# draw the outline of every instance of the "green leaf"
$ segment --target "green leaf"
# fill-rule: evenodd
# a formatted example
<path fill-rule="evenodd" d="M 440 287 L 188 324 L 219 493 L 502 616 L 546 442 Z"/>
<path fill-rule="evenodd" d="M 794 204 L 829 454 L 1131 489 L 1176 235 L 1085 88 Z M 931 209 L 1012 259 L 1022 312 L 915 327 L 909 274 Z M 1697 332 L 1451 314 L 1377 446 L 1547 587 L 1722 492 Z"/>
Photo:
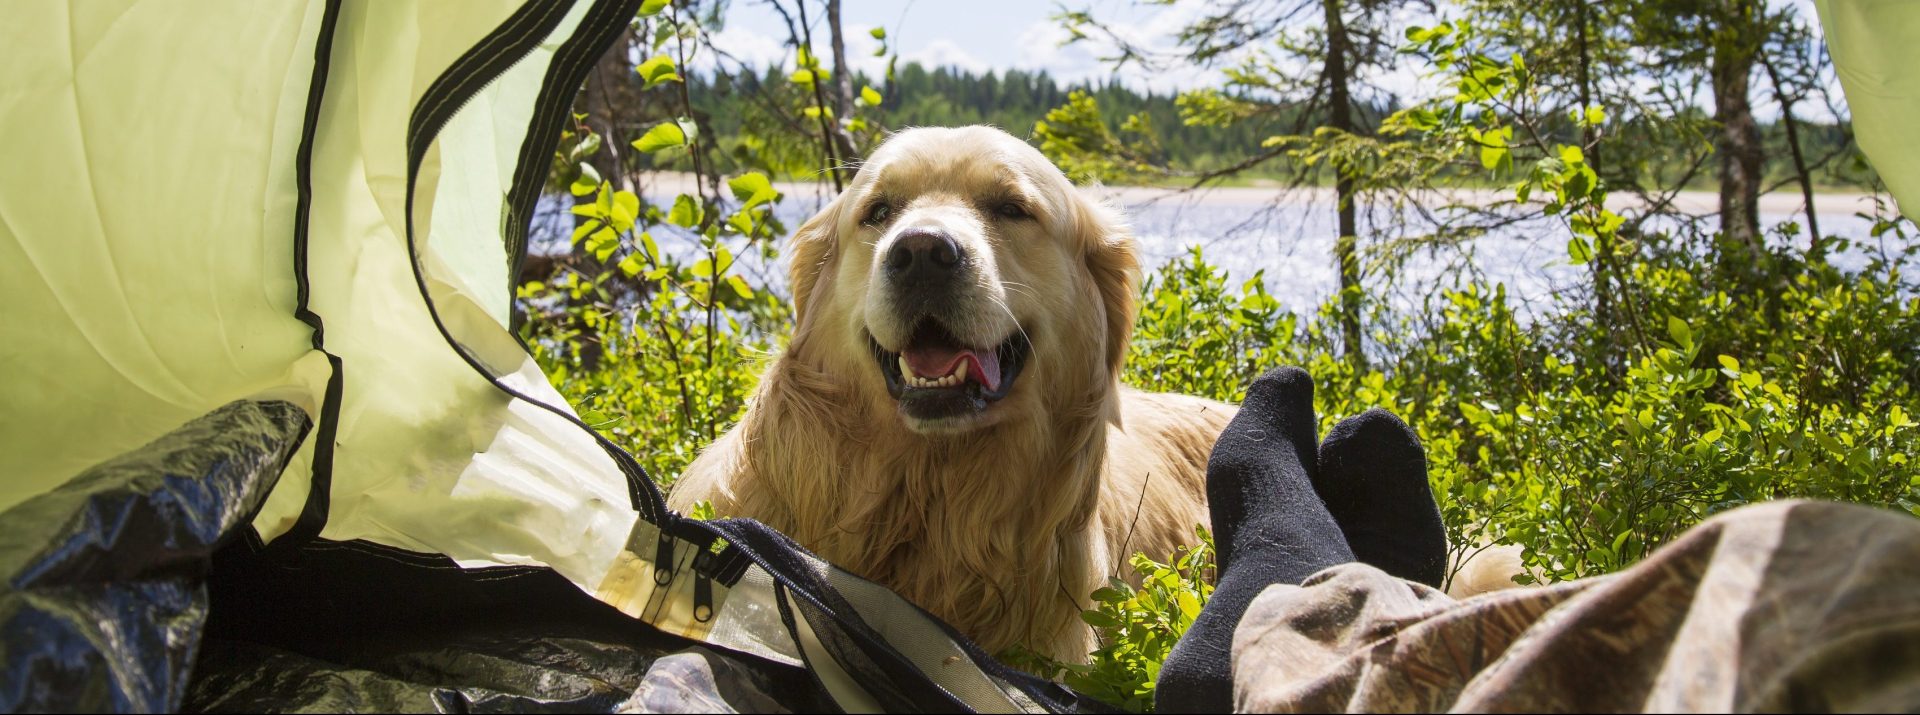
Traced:
<path fill-rule="evenodd" d="M 754 222 L 752 212 L 745 210 L 732 213 L 726 221 L 726 225 L 743 235 L 749 235 L 753 232 Z"/>
<path fill-rule="evenodd" d="M 588 130 L 584 137 L 570 150 L 567 156 L 567 162 L 571 164 L 578 164 L 599 151 L 602 144 L 602 136 Z"/>
<path fill-rule="evenodd" d="M 1676 343 L 1683 348 L 1691 348 L 1693 344 L 1693 335 L 1689 327 L 1684 320 L 1676 316 L 1667 316 L 1667 329 L 1669 334 Z"/>
<path fill-rule="evenodd" d="M 1480 161 L 1486 169 L 1497 170 L 1505 166 L 1511 166 L 1511 151 L 1505 147 L 1497 147 L 1483 146 L 1480 150 Z"/>
<path fill-rule="evenodd" d="M 813 70 L 803 68 L 795 71 L 788 78 L 791 83 L 806 86 L 810 86 L 814 83 L 816 78 Z"/>
<path fill-rule="evenodd" d="M 580 174 L 570 186 L 569 191 L 573 196 L 582 197 L 594 193 L 603 181 L 595 168 L 590 164 L 583 163 L 579 165 Z"/>
<path fill-rule="evenodd" d="M 1597 183 L 1597 175 L 1584 165 L 1580 165 L 1567 177 L 1564 189 L 1568 196 L 1577 198 L 1590 196 Z"/>
<path fill-rule="evenodd" d="M 637 12 L 640 17 L 650 17 L 658 14 L 669 5 L 669 0 L 644 0 Z"/>
<path fill-rule="evenodd" d="M 636 73 L 645 80 L 644 88 L 649 89 L 663 82 L 674 81 L 683 81 L 676 71 L 676 66 L 672 58 L 665 54 L 658 54 L 642 63 L 635 68 Z"/>
<path fill-rule="evenodd" d="M 753 296 L 753 291 L 746 282 L 740 275 L 727 275 L 726 282 L 735 292 L 741 299 L 751 299 Z"/>
<path fill-rule="evenodd" d="M 1590 126 L 1597 126 L 1604 123 L 1606 116 L 1606 112 L 1602 107 L 1596 106 L 1588 107 L 1585 114 L 1586 124 Z"/>
<path fill-rule="evenodd" d="M 1476 139 L 1481 145 L 1479 158 L 1484 167 L 1490 170 L 1497 170 L 1511 167 L 1511 153 L 1508 143 L 1512 135 L 1512 127 L 1505 126 L 1477 134 Z"/>
<path fill-rule="evenodd" d="M 1093 626 L 1103 628 L 1117 628 L 1122 625 L 1119 621 L 1108 615 L 1099 611 L 1082 611 L 1081 616 L 1082 620 Z"/>
<path fill-rule="evenodd" d="M 883 100 L 883 96 L 870 85 L 863 87 L 860 93 L 860 99 L 865 102 L 867 106 L 877 106 L 881 104 Z"/>
<path fill-rule="evenodd" d="M 651 153 L 671 148 L 683 146 L 687 143 L 687 134 L 677 122 L 664 122 L 651 128 L 639 139 L 632 142 L 632 146 L 639 151 Z"/>
<path fill-rule="evenodd" d="M 765 174 L 758 172 L 750 172 L 729 180 L 728 185 L 736 199 L 743 202 L 742 209 L 749 209 L 765 203 L 777 200 L 780 194 L 771 184 Z"/>
<path fill-rule="evenodd" d="M 1175 595 L 1176 602 L 1184 616 L 1189 620 L 1196 618 L 1199 614 L 1202 607 L 1198 599 L 1192 592 L 1182 591 Z"/>
<path fill-rule="evenodd" d="M 603 227 L 603 223 L 597 220 L 591 220 L 583 223 L 574 230 L 570 242 L 571 244 L 575 245 L 579 244 L 582 240 L 596 230 Z"/>
<path fill-rule="evenodd" d="M 603 227 L 590 235 L 586 241 L 585 248 L 595 256 L 596 260 L 604 262 L 616 251 L 619 246 L 618 236 L 611 228 Z"/>
<path fill-rule="evenodd" d="M 610 218 L 614 228 L 619 231 L 628 231 L 632 229 L 639 212 L 639 198 L 633 193 L 625 190 L 614 193 L 613 204 Z"/>
<path fill-rule="evenodd" d="M 885 29 L 881 27 L 875 27 L 869 30 L 869 35 L 876 40 L 884 40 L 887 36 Z"/>
<path fill-rule="evenodd" d="M 701 207 L 692 196 L 683 194 L 676 197 L 674 205 L 667 217 L 669 223 L 685 228 L 693 228 L 701 222 L 703 215 Z"/>
<path fill-rule="evenodd" d="M 641 246 L 647 258 L 652 261 L 659 262 L 661 258 L 661 253 L 653 237 L 647 232 L 642 232 L 639 236 Z"/>
<path fill-rule="evenodd" d="M 618 267 L 624 275 L 631 277 L 636 276 L 644 270 L 644 264 L 637 254 L 629 253 L 618 262 Z"/>
<path fill-rule="evenodd" d="M 1579 236 L 1573 236 L 1568 243 L 1568 251 L 1570 262 L 1576 265 L 1584 265 L 1592 260 L 1592 254 L 1590 246 L 1586 240 Z"/>

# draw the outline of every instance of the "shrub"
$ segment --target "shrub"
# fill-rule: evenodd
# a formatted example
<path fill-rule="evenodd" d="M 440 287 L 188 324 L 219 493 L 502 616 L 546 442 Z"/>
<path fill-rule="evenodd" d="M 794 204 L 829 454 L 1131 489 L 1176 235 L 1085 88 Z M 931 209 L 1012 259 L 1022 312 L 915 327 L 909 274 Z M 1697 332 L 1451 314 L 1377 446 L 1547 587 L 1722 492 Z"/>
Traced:
<path fill-rule="evenodd" d="M 1259 274 L 1233 284 L 1196 249 L 1147 278 L 1125 380 L 1136 387 L 1237 401 L 1252 378 L 1275 366 L 1300 364 L 1314 374 L 1322 434 L 1340 419 L 1380 405 L 1414 427 L 1427 452 L 1431 484 L 1456 553 L 1490 543 L 1519 544 L 1533 576 L 1550 581 L 1600 574 L 1626 567 L 1713 513 L 1761 500 L 1800 497 L 1853 501 L 1920 513 L 1920 447 L 1915 365 L 1920 362 L 1920 306 L 1891 261 L 1853 273 L 1791 254 L 1775 256 L 1782 280 L 1777 290 L 1751 291 L 1715 277 L 1713 248 L 1650 246 L 1629 269 L 1632 326 L 1598 325 L 1576 295 L 1529 321 L 1517 316 L 1502 286 L 1468 282 L 1429 297 L 1419 316 L 1372 315 L 1377 353 L 1364 370 L 1338 357 L 1336 306 L 1330 301 L 1307 317 L 1293 314 L 1266 292 Z M 604 276 L 591 281 L 573 276 L 522 287 L 528 341 L 555 384 L 599 427 L 634 451 L 657 478 L 668 482 L 709 439 L 737 419 L 764 355 L 776 349 L 789 317 L 766 289 L 723 305 L 712 322 L 672 290 L 611 298 Z M 1211 543 L 1202 532 L 1199 546 L 1164 564 L 1136 554 L 1132 562 L 1143 586 L 1115 582 L 1091 595 L 1097 607 L 1084 615 L 1101 638 L 1088 666 L 1066 666 L 1017 650 L 1004 656 L 1025 669 L 1058 677 L 1087 694 L 1140 711 L 1150 707 L 1159 665 L 1210 594 Z M 588 343 L 604 353 L 590 368 L 576 362 Z M 685 348 L 712 338 L 718 346 L 712 356 Z"/>

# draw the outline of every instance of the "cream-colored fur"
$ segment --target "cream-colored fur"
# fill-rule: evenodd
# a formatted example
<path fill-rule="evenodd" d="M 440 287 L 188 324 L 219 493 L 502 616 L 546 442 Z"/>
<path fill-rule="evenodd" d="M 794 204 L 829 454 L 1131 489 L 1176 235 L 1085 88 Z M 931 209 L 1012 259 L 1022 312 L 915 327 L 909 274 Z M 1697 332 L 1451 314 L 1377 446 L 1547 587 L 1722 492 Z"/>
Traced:
<path fill-rule="evenodd" d="M 997 129 L 971 127 L 901 131 L 879 149 L 842 194 L 798 230 L 788 251 L 797 329 L 787 349 L 770 364 L 741 423 L 716 440 L 683 474 L 667 500 L 679 512 L 709 500 L 719 515 L 755 518 L 786 533 L 834 564 L 889 587 L 963 631 L 991 653 L 1019 644 L 1064 661 L 1083 663 L 1093 644 L 1091 630 L 1077 617 L 1091 592 L 1113 575 L 1132 575 L 1124 560 L 1136 551 L 1164 559 L 1208 520 L 1204 469 L 1211 447 L 1237 408 L 1213 400 L 1124 389 L 1117 382 L 1136 307 L 1138 268 L 1131 237 L 1115 212 L 1085 199 L 1039 152 Z M 1018 329 L 1032 341 L 1031 358 L 1010 393 L 976 418 L 927 422 L 906 416 L 889 394 L 869 346 L 906 332 L 877 285 L 881 255 L 904 226 L 936 226 L 984 260 L 961 294 L 968 319 L 954 330 L 977 345 L 994 344 Z M 864 220 L 875 201 L 898 205 L 897 217 L 884 225 Z M 995 216 L 995 206 L 1012 199 L 1024 206 L 1031 221 Z M 1468 580 L 1483 588 L 1493 579 L 1476 571 Z"/>
<path fill-rule="evenodd" d="M 842 568 L 889 586 L 993 651 L 1020 644 L 1058 658 L 1083 662 L 1092 645 L 1090 630 L 1077 618 L 1090 593 L 1112 575 L 1126 575 L 1125 556 L 1139 550 L 1165 558 L 1207 519 L 1203 469 L 1212 445 L 1236 408 L 1200 398 L 1145 393 L 1119 387 L 1117 377 L 1134 314 L 1138 268 L 1131 240 L 1116 214 L 1085 199 L 1038 151 L 996 129 L 976 128 L 905 130 L 880 148 L 842 195 L 799 230 L 789 250 L 797 329 L 787 349 L 771 363 L 743 420 L 706 450 L 678 481 L 668 501 L 678 511 L 709 499 L 718 514 L 756 518 L 782 531 Z M 901 205 L 901 222 L 938 221 L 976 251 L 989 253 L 1000 285 L 982 286 L 982 306 L 998 303 L 1032 342 L 1031 356 L 1009 395 L 968 425 L 916 425 L 900 413 L 870 355 L 866 336 L 892 328 L 867 324 L 877 247 L 891 236 L 861 222 L 863 206 L 882 195 Z M 1010 196 L 1022 199 L 1033 220 L 1011 221 L 993 216 L 994 203 Z"/>

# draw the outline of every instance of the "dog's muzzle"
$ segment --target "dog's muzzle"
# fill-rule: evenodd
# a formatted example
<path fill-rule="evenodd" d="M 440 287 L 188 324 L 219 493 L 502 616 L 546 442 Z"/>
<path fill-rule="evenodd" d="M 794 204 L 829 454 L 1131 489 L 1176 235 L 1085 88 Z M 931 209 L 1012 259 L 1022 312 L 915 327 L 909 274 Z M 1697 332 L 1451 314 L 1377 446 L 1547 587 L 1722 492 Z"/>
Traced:
<path fill-rule="evenodd" d="M 896 238 L 888 250 L 883 263 L 883 277 L 897 313 L 904 317 L 936 313 L 955 302 L 956 293 L 966 282 L 964 275 L 968 269 L 969 255 L 951 236 L 940 230 L 915 228 L 904 231 Z"/>

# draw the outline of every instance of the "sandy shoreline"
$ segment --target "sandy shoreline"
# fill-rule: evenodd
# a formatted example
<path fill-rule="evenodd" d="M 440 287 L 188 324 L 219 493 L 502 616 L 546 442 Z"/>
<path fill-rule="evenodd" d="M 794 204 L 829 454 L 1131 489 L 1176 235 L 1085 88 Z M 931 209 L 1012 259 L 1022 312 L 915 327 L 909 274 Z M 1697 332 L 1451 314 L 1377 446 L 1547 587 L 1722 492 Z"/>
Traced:
<path fill-rule="evenodd" d="M 1237 207 L 1281 204 L 1302 205 L 1331 204 L 1335 195 L 1332 188 L 1226 187 L 1191 190 L 1157 187 L 1121 186 L 1081 186 L 1082 193 L 1128 205 L 1155 203 L 1197 207 Z M 1419 204 L 1434 207 L 1452 204 L 1483 206 L 1512 201 L 1512 191 L 1495 189 L 1430 190 L 1419 197 Z M 1839 192 L 1814 194 L 1819 213 L 1848 215 L 1872 210 L 1872 194 Z M 658 173 L 645 176 L 643 188 L 647 194 L 693 193 L 694 188 L 691 173 Z M 1767 214 L 1789 214 L 1801 212 L 1804 199 L 1796 188 L 1785 187 L 1760 197 L 1760 212 Z M 1687 214 L 1709 214 L 1718 210 L 1718 194 L 1708 191 L 1682 191 L 1671 201 L 1675 209 Z M 790 198 L 824 201 L 834 194 L 831 183 L 774 182 L 777 189 Z M 1609 198 L 1608 207 L 1617 210 L 1639 208 L 1642 203 L 1638 197 L 1617 193 Z"/>

